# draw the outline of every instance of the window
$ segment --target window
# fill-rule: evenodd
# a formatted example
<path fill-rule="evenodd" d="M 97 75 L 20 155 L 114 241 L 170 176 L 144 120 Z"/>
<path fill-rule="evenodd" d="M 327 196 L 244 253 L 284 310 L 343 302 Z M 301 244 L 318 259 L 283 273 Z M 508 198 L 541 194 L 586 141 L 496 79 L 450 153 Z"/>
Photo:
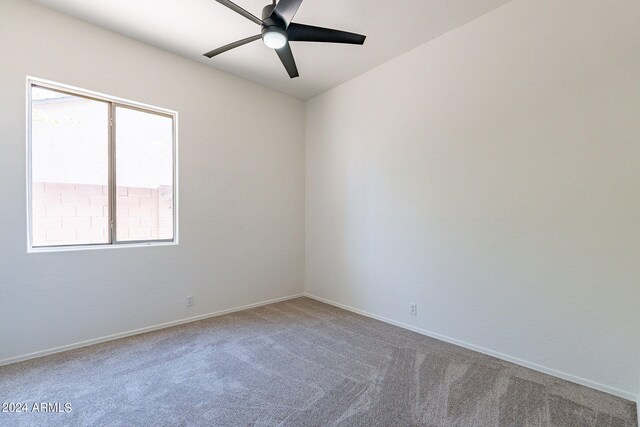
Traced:
<path fill-rule="evenodd" d="M 102 246 L 176 241 L 176 210 L 175 206 L 176 154 L 175 129 L 176 113 L 46 82 L 29 79 L 29 177 L 29 239 L 31 248 Z"/>

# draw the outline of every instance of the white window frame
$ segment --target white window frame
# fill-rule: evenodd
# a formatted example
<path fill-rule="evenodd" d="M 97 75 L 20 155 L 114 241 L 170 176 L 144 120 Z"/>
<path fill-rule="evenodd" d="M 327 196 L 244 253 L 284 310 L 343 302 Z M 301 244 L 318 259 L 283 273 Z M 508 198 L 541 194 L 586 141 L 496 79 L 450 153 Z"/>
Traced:
<path fill-rule="evenodd" d="M 26 77 L 26 158 L 27 222 L 27 253 L 121 248 L 178 245 L 178 112 L 163 108 L 124 99 L 60 83 L 31 76 Z M 108 136 L 108 159 L 109 169 L 108 173 L 109 233 L 109 243 L 75 244 L 51 246 L 33 246 L 32 173 L 32 89 L 35 86 L 75 96 L 107 103 L 109 107 L 108 112 L 109 129 Z M 116 204 L 116 187 L 115 164 L 116 160 L 115 121 L 115 112 L 118 107 L 131 109 L 170 118 L 173 124 L 173 199 L 172 204 L 173 212 L 173 239 L 167 239 L 124 241 L 117 241 Z"/>

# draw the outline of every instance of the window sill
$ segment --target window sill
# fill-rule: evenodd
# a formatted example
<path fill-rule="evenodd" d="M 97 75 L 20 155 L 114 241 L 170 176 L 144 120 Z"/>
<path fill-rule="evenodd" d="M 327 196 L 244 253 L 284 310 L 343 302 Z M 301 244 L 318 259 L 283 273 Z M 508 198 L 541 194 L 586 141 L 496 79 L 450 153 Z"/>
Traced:
<path fill-rule="evenodd" d="M 55 252 L 71 252 L 80 251 L 103 250 L 149 247 L 172 246 L 178 246 L 177 240 L 172 242 L 149 242 L 125 244 L 127 243 L 117 244 L 93 245 L 63 246 L 57 247 L 41 247 L 29 248 L 27 251 L 28 254 Z"/>

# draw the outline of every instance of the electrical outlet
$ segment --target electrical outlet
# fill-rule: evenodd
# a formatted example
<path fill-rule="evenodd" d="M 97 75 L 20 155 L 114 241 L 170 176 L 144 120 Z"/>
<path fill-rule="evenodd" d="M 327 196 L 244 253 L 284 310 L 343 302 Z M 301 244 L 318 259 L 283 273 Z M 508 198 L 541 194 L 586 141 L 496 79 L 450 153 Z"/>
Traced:
<path fill-rule="evenodd" d="M 193 305 L 193 297 L 192 295 L 188 295 L 186 299 L 186 306 L 188 307 L 192 307 Z"/>
<path fill-rule="evenodd" d="M 409 314 L 415 316 L 417 315 L 417 304 L 415 303 L 411 303 L 409 309 Z"/>

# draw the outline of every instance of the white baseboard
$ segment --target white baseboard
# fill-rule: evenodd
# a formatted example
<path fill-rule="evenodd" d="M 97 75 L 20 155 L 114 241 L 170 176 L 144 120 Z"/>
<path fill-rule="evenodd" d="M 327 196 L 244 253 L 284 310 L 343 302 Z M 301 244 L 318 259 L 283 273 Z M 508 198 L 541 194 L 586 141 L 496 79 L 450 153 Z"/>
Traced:
<path fill-rule="evenodd" d="M 371 318 L 419 333 L 420 334 L 469 349 L 481 353 L 507 361 L 540 372 L 607 393 L 632 401 L 636 401 L 639 397 L 632 393 L 563 372 L 492 350 L 477 346 L 463 341 L 410 325 L 381 316 L 343 304 L 339 303 L 307 293 L 303 296 L 331 305 Z"/>
<path fill-rule="evenodd" d="M 136 335 L 157 330 L 206 319 L 231 313 L 288 300 L 304 296 L 303 294 L 296 294 L 288 296 L 282 297 L 214 312 L 160 324 L 92 339 L 27 354 L 0 360 L 0 366 L 15 363 L 48 355 L 62 352 L 92 345 L 117 339 Z"/>
<path fill-rule="evenodd" d="M 307 293 L 301 293 L 223 310 L 183 319 L 88 340 L 0 360 L 0 366 L 19 362 L 96 344 L 192 322 L 288 300 L 303 296 L 381 321 L 437 339 L 510 362 L 547 374 L 591 388 L 636 402 L 638 407 L 638 423 L 640 427 L 640 396 L 629 392 L 592 381 L 501 353 L 420 328 L 416 327 L 343 304 L 339 303 Z"/>

